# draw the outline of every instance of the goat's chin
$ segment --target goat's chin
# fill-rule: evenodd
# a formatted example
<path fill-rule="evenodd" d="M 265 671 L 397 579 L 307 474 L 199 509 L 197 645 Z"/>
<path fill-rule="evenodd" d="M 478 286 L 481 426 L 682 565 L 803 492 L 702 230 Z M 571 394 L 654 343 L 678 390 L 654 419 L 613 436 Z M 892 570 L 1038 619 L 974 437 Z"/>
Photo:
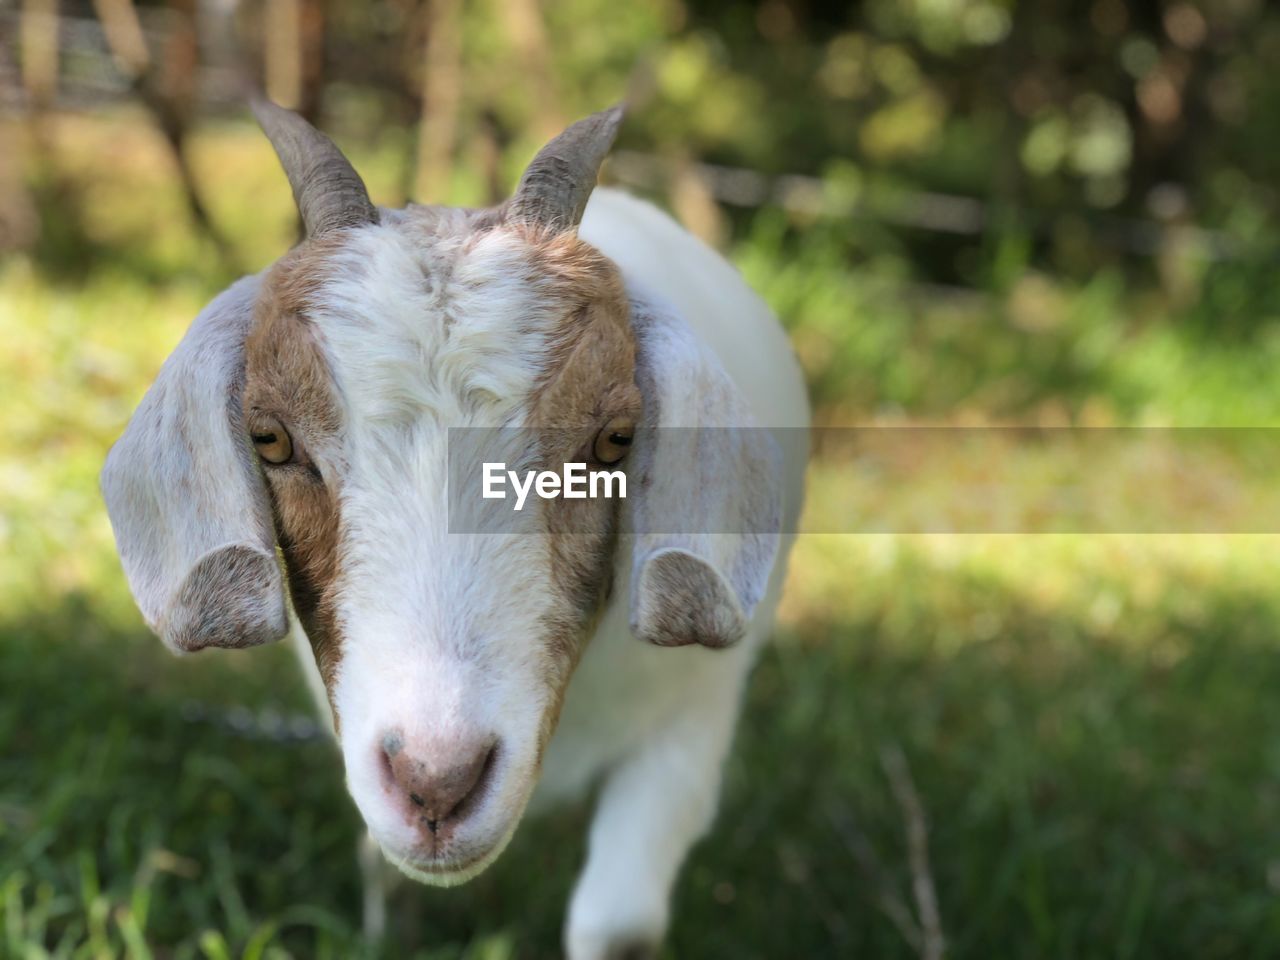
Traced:
<path fill-rule="evenodd" d="M 503 853 L 513 836 L 519 821 L 517 817 L 498 841 L 484 853 L 469 861 L 457 865 L 449 863 L 437 864 L 430 861 L 415 861 L 397 854 L 383 847 L 384 856 L 406 876 L 425 885 L 437 887 L 452 887 L 464 884 L 478 876 L 490 867 Z"/>
<path fill-rule="evenodd" d="M 377 833 L 373 833 L 386 859 L 408 877 L 427 885 L 441 887 L 451 887 L 466 883 L 486 870 L 499 858 L 510 842 L 523 816 L 531 790 L 526 790 L 518 802 L 507 807 L 503 812 L 510 811 L 501 824 L 493 823 L 481 835 L 468 837 L 458 844 L 451 844 L 437 857 L 412 842 L 405 844 L 405 838 L 379 837 Z"/>

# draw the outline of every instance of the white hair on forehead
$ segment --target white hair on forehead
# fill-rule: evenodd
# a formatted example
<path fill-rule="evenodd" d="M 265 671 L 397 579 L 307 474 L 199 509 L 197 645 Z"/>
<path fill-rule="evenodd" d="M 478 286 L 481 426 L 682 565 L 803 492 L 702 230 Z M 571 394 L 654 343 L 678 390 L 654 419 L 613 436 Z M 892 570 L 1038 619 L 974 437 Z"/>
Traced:
<path fill-rule="evenodd" d="M 311 298 L 310 316 L 326 344 L 331 367 L 353 418 L 366 423 L 417 423 L 427 416 L 447 425 L 495 425 L 518 423 L 525 400 L 537 383 L 565 307 L 561 299 L 549 295 L 526 242 L 506 230 L 492 229 L 477 234 L 457 223 L 453 230 L 429 235 L 399 222 L 361 230 L 326 263 L 327 275 Z"/>
<path fill-rule="evenodd" d="M 530 642 L 558 612 L 557 600 L 543 588 L 551 560 L 533 510 L 507 524 L 505 535 L 450 533 L 449 427 L 498 427 L 522 425 L 528 398 L 543 374 L 565 306 L 536 271 L 528 242 L 500 228 L 475 233 L 464 218 L 439 221 L 430 232 L 407 216 L 358 231 L 323 263 L 325 273 L 310 297 L 309 318 L 316 325 L 346 412 L 342 444 L 346 468 L 338 485 L 343 527 L 343 570 L 336 606 L 347 640 L 336 695 L 343 716 L 384 715 L 368 697 L 402 698 L 406 715 L 417 697 L 444 704 L 460 690 L 493 687 L 472 708 L 512 713 L 538 708 L 544 693 L 520 706 L 516 678 L 540 671 L 540 647 Z M 531 439 L 522 431 L 481 431 L 482 444 L 464 447 L 470 476 L 480 477 L 476 457 L 519 461 Z"/>

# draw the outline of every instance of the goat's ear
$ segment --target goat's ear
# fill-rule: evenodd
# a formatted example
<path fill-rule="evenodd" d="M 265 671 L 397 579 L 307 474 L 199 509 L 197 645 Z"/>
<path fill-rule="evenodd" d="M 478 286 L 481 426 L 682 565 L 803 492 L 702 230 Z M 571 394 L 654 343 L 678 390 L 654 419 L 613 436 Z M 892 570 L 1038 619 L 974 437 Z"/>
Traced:
<path fill-rule="evenodd" d="M 715 357 L 676 315 L 636 301 L 631 307 L 637 345 L 637 382 L 644 398 L 644 420 L 635 438 L 629 470 L 628 525 L 634 535 L 630 616 L 631 631 L 642 640 L 664 646 L 698 644 L 721 648 L 741 639 L 757 603 L 764 593 L 776 555 L 781 521 L 781 465 L 778 447 L 766 430 L 755 426 L 745 401 Z"/>
<path fill-rule="evenodd" d="M 100 481 L 122 563 L 134 597 L 148 625 L 177 653 L 209 647 L 243 647 L 277 640 L 287 631 L 287 614 L 265 483 L 245 431 L 241 410 L 245 339 L 250 327 L 260 280 L 244 278 L 220 295 L 199 315 L 166 363 L 107 459 Z"/>

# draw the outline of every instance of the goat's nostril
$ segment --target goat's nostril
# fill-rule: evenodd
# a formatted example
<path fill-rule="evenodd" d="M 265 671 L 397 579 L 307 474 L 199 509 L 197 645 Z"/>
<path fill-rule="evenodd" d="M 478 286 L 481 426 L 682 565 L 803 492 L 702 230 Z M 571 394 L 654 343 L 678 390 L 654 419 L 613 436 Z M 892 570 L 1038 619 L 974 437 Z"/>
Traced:
<path fill-rule="evenodd" d="M 415 808 L 415 821 L 435 836 L 455 822 L 460 822 L 470 811 L 484 791 L 497 754 L 496 740 L 486 740 L 470 747 L 459 745 L 445 751 L 420 752 L 395 732 L 382 737 L 382 761 L 387 787 L 400 792 Z"/>

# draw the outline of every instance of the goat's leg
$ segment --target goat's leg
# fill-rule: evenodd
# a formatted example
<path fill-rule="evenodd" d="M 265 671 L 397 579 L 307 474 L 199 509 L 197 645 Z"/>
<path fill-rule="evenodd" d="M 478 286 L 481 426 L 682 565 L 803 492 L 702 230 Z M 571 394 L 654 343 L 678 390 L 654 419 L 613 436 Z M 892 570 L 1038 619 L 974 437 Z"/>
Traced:
<path fill-rule="evenodd" d="M 358 856 L 363 886 L 363 906 L 362 927 L 365 944 L 373 951 L 380 946 L 386 934 L 387 918 L 387 901 L 389 892 L 388 867 L 377 844 L 366 832 L 358 843 Z"/>
<path fill-rule="evenodd" d="M 588 859 L 572 896 L 565 934 L 565 949 L 570 960 L 617 960 L 655 956 L 668 925 L 671 889 L 689 848 L 709 829 L 717 805 L 724 759 L 730 745 L 737 711 L 736 691 L 722 699 L 715 696 L 663 728 L 607 776 L 590 830 Z"/>

